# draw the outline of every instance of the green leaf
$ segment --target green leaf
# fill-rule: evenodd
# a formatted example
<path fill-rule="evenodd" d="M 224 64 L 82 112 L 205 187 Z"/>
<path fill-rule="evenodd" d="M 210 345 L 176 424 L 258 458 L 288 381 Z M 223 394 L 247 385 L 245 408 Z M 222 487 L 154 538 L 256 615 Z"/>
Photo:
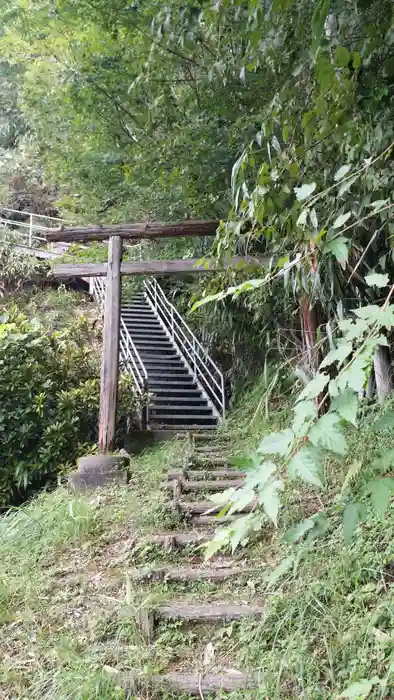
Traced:
<path fill-rule="evenodd" d="M 362 391 L 367 381 L 367 376 L 366 369 L 368 362 L 364 357 L 358 357 L 352 362 L 350 366 L 339 375 L 337 379 L 337 385 L 340 391 L 344 391 L 347 387 L 354 390 L 356 392 Z"/>
<path fill-rule="evenodd" d="M 317 416 L 317 411 L 316 402 L 311 400 L 307 400 L 305 401 L 301 401 L 295 404 L 294 411 L 294 417 L 292 427 L 294 433 L 298 438 L 306 434 L 310 425 Z"/>
<path fill-rule="evenodd" d="M 323 460 L 321 451 L 309 446 L 303 448 L 296 454 L 291 459 L 288 466 L 288 472 L 289 478 L 294 479 L 299 478 L 306 483 L 316 486 L 321 487 L 323 486 L 321 475 L 323 470 Z"/>
<path fill-rule="evenodd" d="M 313 445 L 317 447 L 321 447 L 336 454 L 345 455 L 347 450 L 347 446 L 342 426 L 340 425 L 341 419 L 338 414 L 330 411 L 330 412 L 320 417 L 318 421 L 313 425 L 309 431 L 308 436 Z"/>
<path fill-rule="evenodd" d="M 339 197 L 346 193 L 350 188 L 357 180 L 358 179 L 358 175 L 356 175 L 342 182 L 338 191 L 338 197 Z"/>
<path fill-rule="evenodd" d="M 331 252 L 342 266 L 344 264 L 348 261 L 348 245 L 349 241 L 343 236 L 337 236 L 331 240 L 327 241 L 324 247 L 324 252 Z"/>
<path fill-rule="evenodd" d="M 212 539 L 204 547 L 205 551 L 204 560 L 208 560 L 227 545 L 229 541 L 230 535 L 230 528 L 222 528 L 217 531 Z"/>
<path fill-rule="evenodd" d="M 352 502 L 352 503 L 347 504 L 343 512 L 343 519 L 342 523 L 343 527 L 343 532 L 345 544 L 348 545 L 352 538 L 358 522 L 359 518 L 359 503 Z"/>
<path fill-rule="evenodd" d="M 359 473 L 363 464 L 362 460 L 356 460 L 352 462 L 352 463 L 345 477 L 341 490 L 340 495 L 341 499 L 345 493 L 347 488 L 356 477 Z"/>
<path fill-rule="evenodd" d="M 284 486 L 281 480 L 274 479 L 265 484 L 258 490 L 259 499 L 259 503 L 263 508 L 267 516 L 274 524 L 277 528 L 277 520 L 280 504 L 279 492 L 283 491 Z"/>
<path fill-rule="evenodd" d="M 374 431 L 378 431 L 390 429 L 394 428 L 394 412 L 392 409 L 388 409 L 374 422 L 372 427 Z"/>
<path fill-rule="evenodd" d="M 371 273 L 364 278 L 368 286 L 375 286 L 381 288 L 388 286 L 389 282 L 389 275 L 387 274 Z"/>
<path fill-rule="evenodd" d="M 349 700 L 365 700 L 368 696 L 373 688 L 374 685 L 380 683 L 380 679 L 377 677 L 370 679 L 362 679 L 359 681 L 351 684 L 339 697 L 342 698 L 346 698 Z"/>
<path fill-rule="evenodd" d="M 312 399 L 318 397 L 322 392 L 326 386 L 329 380 L 329 375 L 325 373 L 317 373 L 313 380 L 309 382 L 298 397 L 297 402 L 302 401 L 306 399 Z"/>
<path fill-rule="evenodd" d="M 294 187 L 294 191 L 296 195 L 297 200 L 299 201 L 303 201 L 312 195 L 312 194 L 315 190 L 317 185 L 314 181 L 313 183 L 305 184 L 300 187 Z"/>
<path fill-rule="evenodd" d="M 312 49 L 315 55 L 319 47 L 324 34 L 324 27 L 327 15 L 331 4 L 331 0 L 319 0 L 314 10 L 312 17 L 311 25 L 312 33 Z"/>
<path fill-rule="evenodd" d="M 394 448 L 385 450 L 372 462 L 371 466 L 375 471 L 380 470 L 378 471 L 384 472 L 390 467 L 394 466 Z"/>
<path fill-rule="evenodd" d="M 358 397 L 357 393 L 350 389 L 347 389 L 339 393 L 339 395 L 332 399 L 331 408 L 339 414 L 341 418 L 357 426 L 357 420 L 356 422 L 358 407 Z"/>
<path fill-rule="evenodd" d="M 258 452 L 265 454 L 277 454 L 284 457 L 288 452 L 290 446 L 294 439 L 294 435 L 291 429 L 287 429 L 283 431 L 269 434 L 263 438 L 258 448 Z"/>
<path fill-rule="evenodd" d="M 341 228 L 349 219 L 352 215 L 351 212 L 346 212 L 346 213 L 339 215 L 335 220 L 332 225 L 332 228 L 335 229 Z"/>
<path fill-rule="evenodd" d="M 314 527 L 315 522 L 313 518 L 308 518 L 299 523 L 295 526 L 291 528 L 284 534 L 283 539 L 286 542 L 291 543 L 295 543 L 299 541 L 302 537 Z"/>
<path fill-rule="evenodd" d="M 345 177 L 350 170 L 350 166 L 348 165 L 342 165 L 337 171 L 334 176 L 334 181 L 337 182 Z"/>
<path fill-rule="evenodd" d="M 349 63 L 350 59 L 350 53 L 346 47 L 342 46 L 337 46 L 335 52 L 335 64 L 340 67 L 347 67 Z"/>
<path fill-rule="evenodd" d="M 320 364 L 320 368 L 327 367 L 337 361 L 340 365 L 345 361 L 352 352 L 353 348 L 351 343 L 342 342 L 334 349 L 329 352 Z"/>
<path fill-rule="evenodd" d="M 293 568 L 295 561 L 294 555 L 290 555 L 281 561 L 279 565 L 271 572 L 267 578 L 267 588 L 274 586 L 280 579 L 283 575 L 287 573 L 289 570 Z"/>
<path fill-rule="evenodd" d="M 370 481 L 365 485 L 364 492 L 370 496 L 372 504 L 376 511 L 378 516 L 383 520 L 390 501 L 390 496 L 394 486 L 394 479 L 386 478 L 378 478 Z"/>

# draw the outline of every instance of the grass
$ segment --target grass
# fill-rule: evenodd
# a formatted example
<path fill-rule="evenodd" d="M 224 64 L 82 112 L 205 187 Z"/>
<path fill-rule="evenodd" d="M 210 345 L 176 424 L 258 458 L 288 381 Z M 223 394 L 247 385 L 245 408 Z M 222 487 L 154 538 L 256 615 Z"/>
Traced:
<path fill-rule="evenodd" d="M 380 433 L 378 444 L 370 429 L 370 410 L 366 406 L 360 429 L 349 432 L 350 456 L 346 463 L 328 465 L 326 490 L 319 494 L 294 487 L 286 492 L 279 533 L 267 525 L 259 539 L 247 548 L 248 561 L 256 566 L 256 572 L 217 587 L 205 582 L 182 586 L 163 582 L 137 583 L 125 574 L 134 567 L 198 562 L 202 554 L 194 548 L 168 554 L 149 546 L 135 548 L 138 539 L 158 531 L 183 528 L 160 485 L 169 468 L 182 462 L 184 445 L 175 442 L 158 445 L 131 459 L 129 486 L 107 488 L 76 497 L 62 487 L 51 493 L 43 493 L 24 508 L 13 510 L 0 519 L 0 698 L 100 700 L 117 700 L 126 696 L 116 682 L 117 674 L 153 674 L 166 669 L 203 669 L 203 658 L 209 642 L 216 652 L 214 663 L 225 668 L 257 669 L 261 682 L 258 692 L 233 692 L 232 700 L 296 700 L 327 700 L 337 697 L 351 683 L 376 676 L 388 682 L 374 686 L 368 698 L 392 698 L 391 668 L 394 658 L 394 508 L 390 506 L 383 524 L 371 513 L 348 547 L 344 546 L 339 507 L 330 505 L 330 528 L 322 538 L 295 547 L 284 543 L 280 535 L 289 525 L 333 502 L 352 460 L 364 460 L 364 465 L 354 483 L 356 492 L 373 469 L 371 463 L 378 450 L 394 447 L 391 432 Z M 131 612 L 142 606 L 153 607 L 162 600 L 211 601 L 215 599 L 263 601 L 266 607 L 264 619 L 218 626 L 181 624 L 176 621 L 158 624 L 152 645 L 143 641 Z M 240 398 L 218 440 L 228 437 L 233 453 L 241 453 L 254 447 L 267 427 L 262 382 Z M 299 561 L 267 588 L 267 577 L 280 561 L 296 552 Z M 285 425 L 288 409 L 283 402 L 267 421 L 276 426 Z M 152 698 L 157 696 L 146 688 L 131 697 Z M 244 550 L 235 555 L 244 561 Z M 162 691 L 160 698 L 172 697 Z"/>

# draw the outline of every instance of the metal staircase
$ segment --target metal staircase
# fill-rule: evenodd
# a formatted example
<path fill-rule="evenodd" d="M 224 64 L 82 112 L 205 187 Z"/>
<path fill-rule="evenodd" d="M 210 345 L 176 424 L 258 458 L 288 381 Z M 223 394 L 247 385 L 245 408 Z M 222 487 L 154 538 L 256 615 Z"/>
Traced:
<path fill-rule="evenodd" d="M 160 286 L 154 278 L 144 282 L 142 292 L 133 296 L 131 301 L 122 305 L 121 314 L 120 359 L 122 369 L 132 375 L 136 392 L 142 395 L 147 392 L 152 396 L 144 419 L 150 429 L 213 429 L 225 416 L 225 396 L 223 375 L 176 309 L 168 300 Z M 105 296 L 105 279 L 94 277 L 91 281 L 91 293 L 102 308 Z"/>

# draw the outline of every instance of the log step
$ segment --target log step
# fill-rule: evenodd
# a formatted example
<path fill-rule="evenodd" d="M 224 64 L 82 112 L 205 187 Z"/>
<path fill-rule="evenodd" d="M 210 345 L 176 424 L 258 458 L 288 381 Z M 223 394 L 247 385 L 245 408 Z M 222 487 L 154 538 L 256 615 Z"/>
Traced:
<path fill-rule="evenodd" d="M 258 681 L 257 676 L 234 670 L 224 670 L 217 674 L 211 673 L 206 674 L 179 672 L 175 671 L 143 678 L 139 675 L 115 673 L 111 670 L 111 676 L 122 689 L 127 693 L 127 697 L 133 696 L 142 690 L 145 694 L 148 687 L 151 692 L 164 691 L 192 697 L 211 696 L 213 692 L 217 698 L 222 691 L 229 693 L 240 689 L 251 690 L 258 688 Z"/>
<path fill-rule="evenodd" d="M 185 582 L 206 581 L 219 582 L 250 573 L 254 569 L 244 566 L 236 566 L 231 563 L 221 562 L 217 567 L 195 567 L 189 566 L 170 569 L 160 568 L 145 569 L 136 570 L 129 572 L 130 577 L 135 581 L 151 581 L 178 582 Z"/>
<path fill-rule="evenodd" d="M 156 619 L 169 620 L 167 619 L 201 622 L 211 622 L 227 620 L 239 620 L 248 617 L 260 617 L 264 612 L 264 608 L 256 605 L 248 605 L 225 603 L 191 604 L 175 603 L 158 607 L 155 612 Z"/>
<path fill-rule="evenodd" d="M 245 477 L 245 473 L 234 468 L 224 469 L 205 468 L 200 470 L 191 470 L 187 469 L 183 470 L 171 470 L 168 474 L 168 479 L 175 479 L 182 478 L 194 480 L 232 477 L 241 479 Z"/>
<path fill-rule="evenodd" d="M 157 535 L 148 536 L 141 541 L 142 546 L 155 545 L 162 546 L 165 551 L 171 551 L 172 549 L 186 547 L 190 545 L 198 546 L 208 542 L 212 539 L 213 533 L 208 532 L 176 533 L 170 532 L 172 533 L 165 533 Z"/>
<path fill-rule="evenodd" d="M 194 455 L 196 454 L 192 455 L 190 460 L 191 464 L 207 466 L 207 465 L 220 466 L 226 467 L 231 465 L 229 458 L 221 456 L 214 456 L 210 457 L 209 455 Z"/>
<path fill-rule="evenodd" d="M 222 510 L 223 506 L 221 505 L 217 505 L 209 501 L 191 502 L 180 501 L 176 504 L 180 511 L 184 513 L 194 515 L 209 514 L 218 513 Z M 246 513 L 251 512 L 254 506 L 254 502 L 246 506 L 240 513 Z"/>
<path fill-rule="evenodd" d="M 217 515 L 207 515 L 195 516 L 191 518 L 191 522 L 194 526 L 198 527 L 203 526 L 203 527 L 208 526 L 208 527 L 213 526 L 217 527 L 231 523 L 236 521 L 242 514 L 242 513 L 235 515 L 225 515 L 220 518 L 217 517 Z M 212 536 L 209 538 L 212 539 Z"/>
<path fill-rule="evenodd" d="M 243 479 L 235 480 L 214 480 L 210 481 L 206 480 L 194 481 L 189 481 L 186 479 L 181 479 L 177 480 L 169 481 L 163 484 L 164 488 L 173 490 L 178 483 L 182 493 L 183 492 L 198 491 L 223 491 L 229 488 L 240 488 L 243 484 Z"/>
<path fill-rule="evenodd" d="M 156 676 L 153 679 L 154 684 L 161 688 L 167 689 L 174 692 L 187 693 L 193 697 L 201 697 L 201 694 L 220 693 L 220 691 L 231 692 L 240 689 L 253 689 L 258 688 L 257 679 L 250 674 L 246 674 L 232 670 L 230 671 L 225 671 L 219 674 L 213 674 L 209 673 L 203 676 L 200 674 L 172 672 Z"/>

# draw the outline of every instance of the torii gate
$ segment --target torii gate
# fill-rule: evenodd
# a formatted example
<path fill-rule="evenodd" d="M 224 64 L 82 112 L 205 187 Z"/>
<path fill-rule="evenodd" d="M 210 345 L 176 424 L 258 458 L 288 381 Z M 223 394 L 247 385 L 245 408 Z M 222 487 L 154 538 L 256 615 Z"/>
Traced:
<path fill-rule="evenodd" d="M 219 222 L 214 220 L 200 221 L 191 220 L 179 223 L 145 223 L 69 228 L 49 229 L 44 233 L 48 242 L 67 242 L 108 241 L 108 263 L 66 264 L 58 264 L 53 266 L 53 275 L 57 278 L 106 276 L 106 296 L 104 310 L 104 323 L 100 386 L 99 439 L 99 452 L 106 453 L 113 451 L 115 444 L 117 403 L 118 392 L 121 295 L 121 276 L 146 274 L 155 275 L 170 273 L 188 273 L 203 274 L 226 268 L 233 268 L 238 265 L 258 267 L 267 263 L 266 259 L 250 256 L 235 257 L 220 266 L 213 260 L 203 262 L 199 259 L 171 260 L 152 260 L 122 263 L 123 240 L 174 238 L 191 236 L 202 237 L 215 235 Z"/>

